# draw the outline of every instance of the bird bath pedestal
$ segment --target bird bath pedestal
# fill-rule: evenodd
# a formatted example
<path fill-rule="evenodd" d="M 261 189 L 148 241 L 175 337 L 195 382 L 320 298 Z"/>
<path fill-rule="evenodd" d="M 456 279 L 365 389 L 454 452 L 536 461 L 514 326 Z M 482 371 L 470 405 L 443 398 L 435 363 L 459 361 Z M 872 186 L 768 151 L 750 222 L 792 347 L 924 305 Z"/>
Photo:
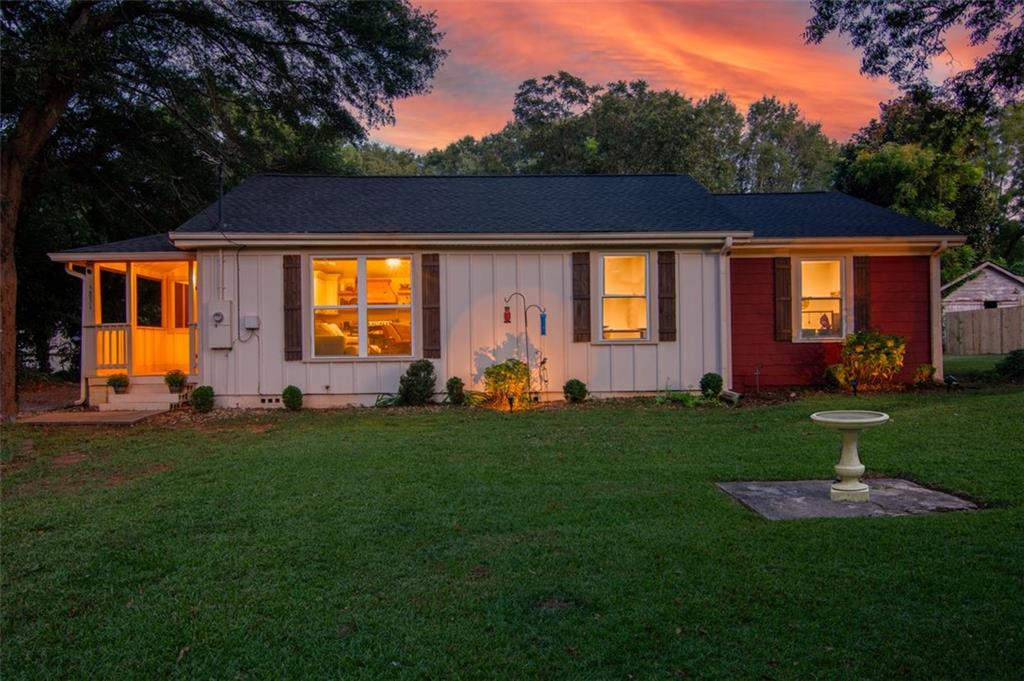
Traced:
<path fill-rule="evenodd" d="M 842 444 L 840 459 L 834 470 L 839 480 L 831 486 L 831 501 L 840 501 L 864 502 L 869 501 L 869 487 L 859 479 L 865 473 L 865 468 L 859 459 L 858 442 L 860 431 L 866 428 L 884 424 L 889 420 L 889 415 L 881 412 L 860 410 L 817 411 L 811 415 L 811 421 L 840 432 Z"/>

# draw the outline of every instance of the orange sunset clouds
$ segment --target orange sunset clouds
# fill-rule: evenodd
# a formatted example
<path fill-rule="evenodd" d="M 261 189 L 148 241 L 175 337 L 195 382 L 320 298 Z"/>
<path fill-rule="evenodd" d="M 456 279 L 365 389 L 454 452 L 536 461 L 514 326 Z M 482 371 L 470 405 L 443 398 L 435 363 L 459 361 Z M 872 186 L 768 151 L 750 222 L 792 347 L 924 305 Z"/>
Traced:
<path fill-rule="evenodd" d="M 436 12 L 440 29 L 446 33 L 442 45 L 451 52 L 434 80 L 432 93 L 396 103 L 397 125 L 372 131 L 373 139 L 417 152 L 444 145 L 466 135 L 480 136 L 499 129 L 511 118 L 512 98 L 520 81 L 565 69 L 592 83 L 644 79 L 658 89 L 671 88 L 695 98 L 724 89 L 741 108 L 765 94 L 797 102 L 808 119 L 820 121 L 826 133 L 842 141 L 877 113 L 878 103 L 897 94 L 887 79 L 872 80 L 859 75 L 859 55 L 841 38 L 832 36 L 823 45 L 805 45 L 800 34 L 811 11 L 806 0 L 787 2 L 453 2 L 433 0 L 416 4 Z M 974 50 L 963 47 L 951 50 L 956 61 L 936 65 L 934 76 L 941 78 L 972 63 Z"/>

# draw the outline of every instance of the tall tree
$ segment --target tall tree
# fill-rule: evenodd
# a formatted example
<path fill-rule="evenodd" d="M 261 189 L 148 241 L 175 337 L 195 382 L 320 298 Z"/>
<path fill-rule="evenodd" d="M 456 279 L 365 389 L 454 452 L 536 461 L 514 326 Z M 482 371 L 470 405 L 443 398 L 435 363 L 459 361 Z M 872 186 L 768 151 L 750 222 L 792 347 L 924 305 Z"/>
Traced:
<path fill-rule="evenodd" d="M 807 24 L 804 36 L 809 43 L 820 43 L 832 32 L 848 36 L 853 45 L 862 51 L 861 72 L 871 76 L 886 75 L 903 90 L 915 90 L 928 85 L 927 76 L 934 60 L 949 53 L 948 41 L 951 31 L 959 27 L 966 29 L 971 46 L 990 45 L 988 53 L 977 58 L 972 68 L 961 72 L 944 83 L 944 89 L 968 109 L 984 109 L 1019 98 L 1024 89 L 1024 3 L 1020 0 L 877 0 L 811 0 L 813 15 Z"/>
<path fill-rule="evenodd" d="M 404 0 L 277 3 L 260 1 L 224 3 L 213 0 L 133 2 L 125 0 L 52 0 L 32 3 L 4 3 L 0 8 L 4 46 L 0 62 L 4 84 L 0 102 L 3 147 L 0 162 L 1 233 L 0 238 L 0 283 L 5 291 L 0 306 L 0 415 L 10 418 L 16 411 L 16 231 L 23 204 L 26 179 L 64 115 L 97 100 L 160 106 L 181 124 L 231 142 L 229 132 L 195 119 L 185 103 L 205 96 L 211 108 L 221 104 L 215 94 L 223 90 L 242 93 L 253 106 L 294 124 L 316 121 L 359 139 L 367 127 L 393 120 L 392 103 L 398 98 L 424 92 L 444 55 L 433 14 L 419 11 Z"/>
<path fill-rule="evenodd" d="M 749 105 L 739 165 L 739 190 L 745 192 L 795 191 L 821 189 L 829 186 L 837 146 L 822 133 L 820 123 L 810 123 L 803 119 L 795 103 L 784 104 L 773 97 L 765 97 Z"/>

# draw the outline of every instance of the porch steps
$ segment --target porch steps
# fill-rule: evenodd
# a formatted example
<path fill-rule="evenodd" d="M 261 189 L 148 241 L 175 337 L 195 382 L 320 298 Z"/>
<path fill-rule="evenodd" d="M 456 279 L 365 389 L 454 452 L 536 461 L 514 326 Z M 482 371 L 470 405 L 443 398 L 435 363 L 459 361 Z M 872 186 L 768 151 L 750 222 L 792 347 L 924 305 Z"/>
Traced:
<path fill-rule="evenodd" d="M 177 394 L 169 393 L 165 385 L 152 383 L 133 383 L 125 394 L 117 394 L 110 390 L 107 396 L 107 402 L 97 405 L 100 411 L 164 411 L 175 409 L 187 399 L 187 392 Z"/>

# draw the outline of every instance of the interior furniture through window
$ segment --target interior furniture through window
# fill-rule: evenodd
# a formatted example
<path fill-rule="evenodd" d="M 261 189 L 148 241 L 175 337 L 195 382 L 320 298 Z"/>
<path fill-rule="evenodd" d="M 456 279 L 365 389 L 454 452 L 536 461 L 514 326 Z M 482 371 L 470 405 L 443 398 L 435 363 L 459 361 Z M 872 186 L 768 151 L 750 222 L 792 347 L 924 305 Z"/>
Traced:
<path fill-rule="evenodd" d="M 315 357 L 408 356 L 412 355 L 412 286 L 411 257 L 380 257 L 356 256 L 333 258 L 316 258 L 312 259 L 313 299 L 313 348 Z"/>
<path fill-rule="evenodd" d="M 799 337 L 806 340 L 819 339 L 835 339 L 844 337 L 843 302 L 843 259 L 805 259 L 800 261 L 798 270 L 799 308 L 797 312 Z"/>
<path fill-rule="evenodd" d="M 643 340 L 648 338 L 648 299 L 647 295 L 648 267 L 646 254 L 628 254 L 624 255 L 601 255 L 601 304 L 602 340 Z"/>

